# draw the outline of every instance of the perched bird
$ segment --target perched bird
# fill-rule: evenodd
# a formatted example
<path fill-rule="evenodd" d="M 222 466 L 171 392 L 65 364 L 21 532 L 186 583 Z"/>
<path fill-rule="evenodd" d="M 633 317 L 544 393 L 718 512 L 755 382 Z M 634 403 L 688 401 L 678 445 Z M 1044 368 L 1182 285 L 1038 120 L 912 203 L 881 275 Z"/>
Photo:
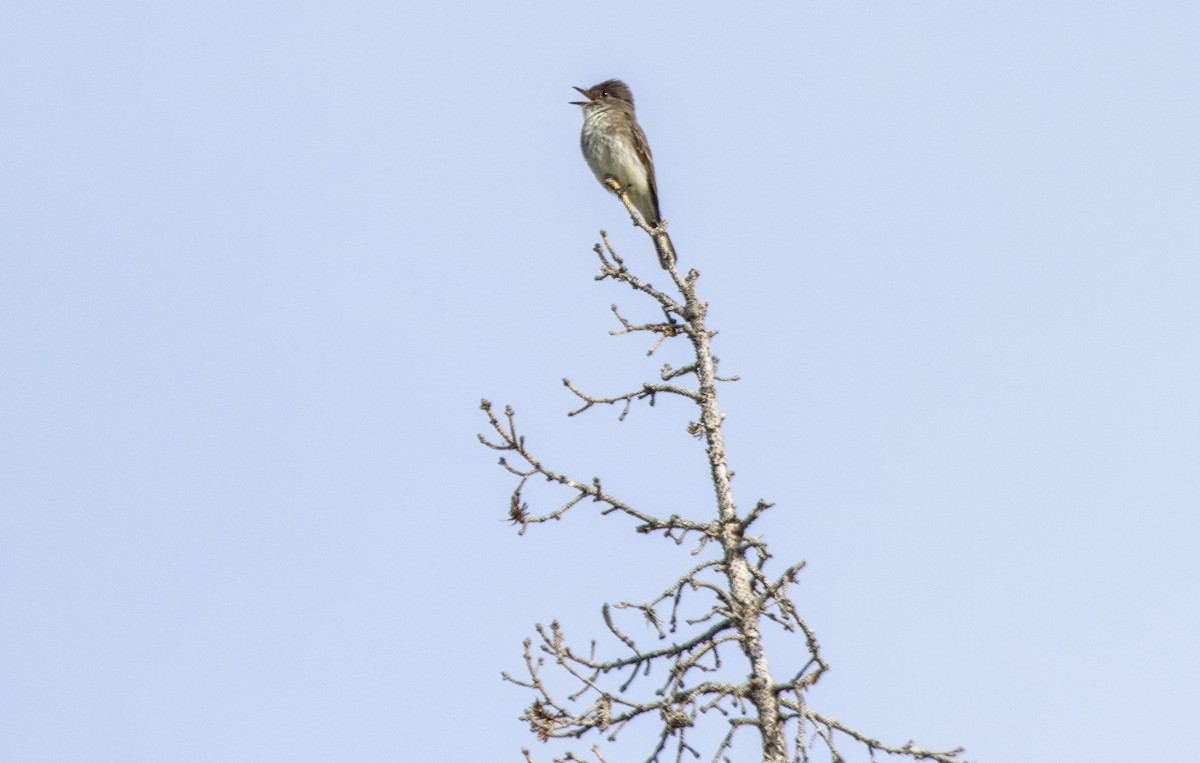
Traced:
<path fill-rule="evenodd" d="M 647 139 L 636 119 L 632 92 L 624 82 L 611 78 L 586 90 L 575 87 L 587 100 L 571 103 L 582 107 L 584 121 L 581 133 L 581 148 L 588 165 L 597 179 L 608 188 L 607 179 L 613 179 L 627 192 L 630 200 L 647 225 L 657 228 L 662 221 L 658 201 L 653 161 Z M 675 259 L 675 253 L 669 237 L 664 229 L 653 236 L 660 263 L 665 270 Z"/>

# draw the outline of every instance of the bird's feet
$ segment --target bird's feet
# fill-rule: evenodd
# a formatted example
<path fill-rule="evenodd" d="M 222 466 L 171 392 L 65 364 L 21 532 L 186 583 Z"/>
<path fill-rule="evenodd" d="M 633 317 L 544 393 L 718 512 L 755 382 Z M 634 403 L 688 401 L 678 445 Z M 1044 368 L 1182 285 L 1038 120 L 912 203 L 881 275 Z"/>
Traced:
<path fill-rule="evenodd" d="M 622 196 L 628 192 L 631 187 L 628 185 L 622 186 L 618 180 L 611 176 L 606 176 L 605 183 L 617 196 Z"/>

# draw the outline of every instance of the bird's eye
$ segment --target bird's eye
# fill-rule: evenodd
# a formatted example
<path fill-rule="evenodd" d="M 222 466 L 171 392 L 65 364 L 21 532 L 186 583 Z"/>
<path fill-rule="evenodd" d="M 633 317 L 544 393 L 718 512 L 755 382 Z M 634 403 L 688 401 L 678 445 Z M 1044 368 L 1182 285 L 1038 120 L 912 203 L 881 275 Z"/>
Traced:
<path fill-rule="evenodd" d="M 607 97 L 609 95 L 609 91 L 607 90 L 602 90 L 601 92 L 601 96 L 603 97 Z"/>

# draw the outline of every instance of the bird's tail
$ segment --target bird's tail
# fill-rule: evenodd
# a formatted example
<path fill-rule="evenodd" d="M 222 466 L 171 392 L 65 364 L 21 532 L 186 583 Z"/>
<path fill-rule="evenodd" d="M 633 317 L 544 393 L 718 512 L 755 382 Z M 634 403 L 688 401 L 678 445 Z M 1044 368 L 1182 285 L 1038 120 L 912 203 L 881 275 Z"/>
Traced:
<path fill-rule="evenodd" d="M 663 269 L 668 269 L 671 264 L 675 263 L 676 259 L 676 254 L 669 236 L 666 232 L 663 232 L 654 234 L 653 238 L 657 254 L 661 265 Z"/>

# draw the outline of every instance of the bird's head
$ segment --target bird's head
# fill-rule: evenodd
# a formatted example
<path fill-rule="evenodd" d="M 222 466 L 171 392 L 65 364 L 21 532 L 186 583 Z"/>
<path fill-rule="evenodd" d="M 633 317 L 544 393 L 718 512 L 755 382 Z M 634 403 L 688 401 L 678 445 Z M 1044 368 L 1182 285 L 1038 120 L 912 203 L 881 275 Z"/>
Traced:
<path fill-rule="evenodd" d="M 633 98 L 631 90 L 625 83 L 617 79 L 610 79 L 586 89 L 575 87 L 576 91 L 583 95 L 587 100 L 583 101 L 569 102 L 573 105 L 577 105 L 587 109 L 597 107 L 606 107 L 621 104 L 627 104 L 629 108 L 633 108 Z"/>

